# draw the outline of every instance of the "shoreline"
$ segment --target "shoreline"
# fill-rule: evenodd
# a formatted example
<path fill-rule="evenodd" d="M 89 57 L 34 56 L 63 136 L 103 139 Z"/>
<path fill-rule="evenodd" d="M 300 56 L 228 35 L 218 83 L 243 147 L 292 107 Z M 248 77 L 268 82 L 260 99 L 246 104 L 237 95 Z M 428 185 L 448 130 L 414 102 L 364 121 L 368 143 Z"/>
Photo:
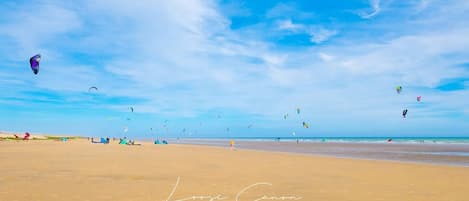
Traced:
<path fill-rule="evenodd" d="M 319 142 L 302 142 L 298 143 L 294 142 L 250 141 L 241 140 L 236 142 L 236 148 L 246 150 L 252 150 L 276 152 L 319 156 L 343 158 L 388 161 L 409 163 L 417 163 L 469 167 L 469 144 L 404 144 L 398 143 L 394 144 L 382 143 L 365 143 L 329 142 L 325 143 Z M 172 142 L 178 144 L 186 144 L 206 146 L 224 147 L 228 147 L 228 140 L 187 140 L 187 139 Z"/>
<path fill-rule="evenodd" d="M 182 140 L 201 141 L 216 141 L 229 140 L 233 139 L 239 141 L 249 141 L 270 142 L 274 141 L 289 142 L 295 142 L 297 141 L 306 143 L 315 142 L 322 142 L 345 143 L 356 143 L 379 144 L 388 144 L 387 140 L 392 138 L 392 143 L 401 144 L 469 144 L 469 137 L 277 137 L 249 137 L 217 138 L 213 137 L 191 138 L 175 138 L 173 137 L 168 139 L 176 140 L 178 139 Z"/>
<path fill-rule="evenodd" d="M 291 140 L 273 141 L 276 139 L 270 138 L 261 140 L 257 139 L 253 140 L 244 138 L 238 139 L 234 138 L 236 142 L 236 148 L 245 150 L 264 151 L 278 153 L 287 153 L 328 157 L 356 159 L 373 160 L 423 164 L 446 165 L 452 166 L 469 167 L 469 144 L 461 143 L 462 144 L 448 143 L 408 143 L 362 142 L 346 142 L 342 141 L 338 142 L 334 141 L 321 142 L 315 141 L 301 141 Z M 160 138 L 160 140 L 164 139 L 168 140 L 170 144 L 184 144 L 221 147 L 229 147 L 229 138 L 223 139 L 215 138 L 211 139 L 191 138 L 192 139 L 184 138 L 180 139 L 172 138 Z M 33 141 L 38 140 L 46 140 L 61 141 L 61 138 L 70 138 L 70 140 L 82 140 L 85 142 L 90 142 L 83 137 L 36 135 L 31 135 Z M 153 140 L 147 139 L 137 140 L 137 143 L 142 142 L 146 146 L 153 146 Z M 12 138 L 8 135 L 2 134 L 0 137 L 5 141 L 11 140 L 16 141 L 21 139 L 5 139 L 6 136 Z M 118 141 L 114 140 L 110 143 L 115 143 Z"/>

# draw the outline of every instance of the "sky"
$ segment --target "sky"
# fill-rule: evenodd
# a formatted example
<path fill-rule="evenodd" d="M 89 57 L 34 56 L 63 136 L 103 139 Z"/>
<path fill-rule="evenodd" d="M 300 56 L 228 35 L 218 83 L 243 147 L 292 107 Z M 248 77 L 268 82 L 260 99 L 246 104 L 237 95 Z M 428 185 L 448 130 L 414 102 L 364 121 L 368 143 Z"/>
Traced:
<path fill-rule="evenodd" d="M 97 136 L 124 136 L 144 138 L 165 137 L 238 137 L 303 136 L 307 137 L 348 136 L 386 137 L 391 136 L 469 136 L 469 2 L 464 0 L 360 0 L 334 1 L 306 0 L 300 1 L 252 0 L 174 0 L 170 1 L 80 0 L 67 2 L 56 0 L 5 0 L 0 3 L 0 130 L 4 131 Z M 41 54 L 40 72 L 34 76 L 29 65 L 29 58 L 36 54 Z M 403 86 L 402 93 L 396 94 L 396 86 Z M 403 108 L 408 110 L 407 119 L 402 117 Z M 302 121 L 309 123 L 310 128 L 303 128 Z M 416 96 L 422 96 L 422 101 L 417 103 Z M 87 91 L 94 85 L 98 90 Z M 300 114 L 296 114 L 296 108 L 301 108 Z"/>

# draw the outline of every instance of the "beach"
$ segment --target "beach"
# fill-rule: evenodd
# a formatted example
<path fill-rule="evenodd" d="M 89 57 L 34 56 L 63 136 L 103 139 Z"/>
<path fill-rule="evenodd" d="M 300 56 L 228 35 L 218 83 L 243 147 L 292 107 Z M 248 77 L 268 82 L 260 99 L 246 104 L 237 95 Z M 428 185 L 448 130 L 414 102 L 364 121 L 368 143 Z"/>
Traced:
<path fill-rule="evenodd" d="M 406 163 L 387 161 L 354 159 L 240 149 L 234 150 L 224 147 L 179 144 L 159 145 L 145 143 L 141 146 L 118 145 L 115 141 L 110 144 L 93 144 L 85 140 L 72 140 L 67 142 L 39 140 L 35 141 L 0 141 L 0 200 L 12 201 L 99 200 L 123 200 L 147 201 L 176 200 L 319 200 L 371 200 L 443 200 L 460 201 L 467 200 L 467 186 L 469 186 L 469 172 L 467 167 Z"/>

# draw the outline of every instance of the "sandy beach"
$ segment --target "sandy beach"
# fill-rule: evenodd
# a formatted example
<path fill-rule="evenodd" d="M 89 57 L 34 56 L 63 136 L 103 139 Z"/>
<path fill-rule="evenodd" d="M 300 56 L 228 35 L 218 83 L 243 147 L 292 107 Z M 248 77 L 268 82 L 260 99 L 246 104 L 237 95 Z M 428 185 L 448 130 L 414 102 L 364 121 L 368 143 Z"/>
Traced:
<path fill-rule="evenodd" d="M 85 140 L 77 140 L 68 142 L 50 141 L 0 141 L 0 200 L 11 201 L 105 200 L 140 201 L 183 200 L 306 200 L 355 200 L 359 201 L 370 200 L 443 200 L 460 201 L 467 200 L 467 186 L 469 186 L 469 168 L 439 165 L 413 164 L 395 162 L 349 159 L 238 149 L 234 151 L 221 147 L 173 144 L 165 145 L 154 145 L 146 142 L 141 146 L 118 145 L 114 142 L 108 145 L 100 144 L 92 144 Z"/>

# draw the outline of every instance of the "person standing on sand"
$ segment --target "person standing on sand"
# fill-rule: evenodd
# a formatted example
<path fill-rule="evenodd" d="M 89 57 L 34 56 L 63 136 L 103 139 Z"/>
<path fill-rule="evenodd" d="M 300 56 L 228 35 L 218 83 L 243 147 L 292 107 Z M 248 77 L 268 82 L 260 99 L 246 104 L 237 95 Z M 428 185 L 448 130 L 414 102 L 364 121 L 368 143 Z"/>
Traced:
<path fill-rule="evenodd" d="M 234 150 L 235 143 L 234 140 L 230 140 L 230 149 L 233 150 Z"/>

